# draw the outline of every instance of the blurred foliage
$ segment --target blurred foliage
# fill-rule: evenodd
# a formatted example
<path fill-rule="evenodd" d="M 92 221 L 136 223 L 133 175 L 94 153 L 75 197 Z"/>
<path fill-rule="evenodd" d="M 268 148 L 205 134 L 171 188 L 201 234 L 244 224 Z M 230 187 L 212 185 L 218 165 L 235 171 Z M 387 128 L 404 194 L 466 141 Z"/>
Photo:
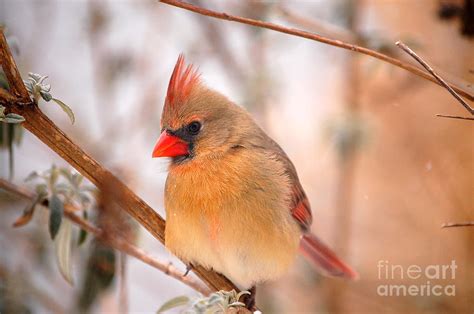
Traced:
<path fill-rule="evenodd" d="M 369 136 L 369 129 L 367 121 L 355 113 L 348 113 L 328 121 L 327 123 L 325 132 L 330 141 L 334 143 L 337 151 L 340 158 L 345 159 L 366 144 Z"/>
<path fill-rule="evenodd" d="M 5 115 L 4 112 L 5 108 L 0 104 L 0 122 L 7 122 L 5 123 L 0 123 L 0 150 L 8 150 L 9 166 L 9 176 L 11 180 L 14 174 L 14 145 L 20 145 L 23 135 L 23 129 L 20 124 L 25 119 L 19 115 L 10 113 Z M 3 71 L 0 66 L 0 87 L 6 90 L 10 89 L 5 75 Z"/>
<path fill-rule="evenodd" d="M 83 284 L 80 293 L 78 301 L 78 306 L 81 312 L 89 312 L 90 309 L 95 300 L 105 291 L 110 287 L 115 276 L 116 268 L 116 253 L 113 249 L 98 242 L 93 242 L 93 248 L 88 259 L 85 271 L 86 271 Z"/>
<path fill-rule="evenodd" d="M 10 113 L 6 114 L 4 112 L 6 108 L 4 106 L 0 105 L 0 122 L 2 122 L 12 124 L 17 124 L 25 121 L 25 119 L 20 115 L 14 113 Z"/>
<path fill-rule="evenodd" d="M 33 313 L 28 302 L 28 298 L 22 295 L 21 291 L 23 287 L 20 286 L 20 281 L 6 274 L 0 273 L 0 313 L 7 313 L 24 314 Z"/>
<path fill-rule="evenodd" d="M 61 274 L 66 281 L 72 285 L 74 281 L 72 272 L 73 238 L 73 231 L 72 222 L 64 217 L 64 211 L 67 206 L 77 212 L 82 212 L 83 219 L 87 219 L 92 205 L 97 205 L 95 188 L 84 183 L 83 176 L 76 172 L 67 168 L 61 168 L 54 165 L 43 173 L 33 172 L 24 180 L 34 183 L 35 196 L 31 203 L 25 209 L 23 215 L 15 221 L 14 226 L 17 227 L 25 225 L 32 219 L 35 209 L 39 206 L 49 207 L 49 233 L 54 242 L 56 261 Z M 88 312 L 96 299 L 112 284 L 116 269 L 116 254 L 113 249 L 94 240 L 91 244 L 91 249 L 87 264 L 84 270 L 84 278 L 78 301 L 78 306 L 81 312 Z M 77 245 L 83 244 L 88 233 L 81 228 L 76 241 Z"/>
<path fill-rule="evenodd" d="M 36 195 L 32 201 L 25 209 L 22 216 L 15 221 L 14 227 L 26 225 L 32 218 L 37 205 L 43 205 L 48 207 L 50 211 L 49 216 L 49 230 L 51 238 L 54 242 L 57 262 L 60 271 L 65 280 L 71 284 L 73 283 L 71 258 L 72 254 L 72 238 L 73 230 L 70 220 L 63 221 L 64 207 L 67 205 L 73 205 L 75 209 L 83 212 L 83 217 L 87 219 L 87 211 L 94 200 L 94 194 L 95 188 L 83 183 L 83 176 L 66 168 L 59 168 L 54 165 L 50 168 L 42 173 L 34 172 L 29 175 L 25 181 L 35 181 L 35 187 Z M 84 242 L 87 233 L 81 229 L 78 238 L 78 244 Z"/>
<path fill-rule="evenodd" d="M 207 297 L 190 298 L 186 296 L 178 296 L 164 303 L 156 313 L 161 313 L 172 310 L 175 310 L 179 307 L 184 307 L 180 313 L 192 314 L 190 313 L 204 314 L 225 313 L 232 308 L 245 307 L 245 304 L 239 301 L 243 295 L 250 295 L 250 292 L 244 291 L 238 293 L 234 290 L 230 291 L 219 291 L 213 293 Z"/>

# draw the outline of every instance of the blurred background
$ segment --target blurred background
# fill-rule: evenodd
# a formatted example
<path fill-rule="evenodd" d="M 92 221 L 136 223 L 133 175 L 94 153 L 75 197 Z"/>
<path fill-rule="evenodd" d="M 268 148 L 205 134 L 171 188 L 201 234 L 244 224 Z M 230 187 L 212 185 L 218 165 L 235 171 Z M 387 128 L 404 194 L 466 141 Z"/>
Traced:
<path fill-rule="evenodd" d="M 257 304 L 266 313 L 472 313 L 474 309 L 474 228 L 441 229 L 442 223 L 473 220 L 474 155 L 473 124 L 469 121 L 438 118 L 435 114 L 466 115 L 465 111 L 445 89 L 402 70 L 368 57 L 330 46 L 266 30 L 201 16 L 154 1 L 0 0 L 0 19 L 22 75 L 33 72 L 48 76 L 52 94 L 72 107 L 77 121 L 73 126 L 61 109 L 50 102 L 40 102 L 40 108 L 81 147 L 123 179 L 134 191 L 164 217 L 163 194 L 167 162 L 149 158 L 159 132 L 159 120 L 169 78 L 179 53 L 199 67 L 204 82 L 249 110 L 262 127 L 283 147 L 293 161 L 312 205 L 314 218 L 313 230 L 360 272 L 360 281 L 349 282 L 325 278 L 314 272 L 304 259 L 298 258 L 288 274 L 278 281 L 264 284 L 258 290 Z M 412 61 L 393 44 L 401 39 L 421 55 L 446 79 L 474 92 L 474 49 L 472 19 L 462 15 L 463 6 L 474 6 L 472 1 L 403 0 L 227 1 L 191 1 L 215 10 L 304 29 L 374 49 L 407 61 Z M 91 253 L 99 249 L 90 237 L 73 251 L 73 287 L 62 278 L 55 261 L 53 244 L 48 234 L 48 210 L 38 209 L 30 223 L 20 229 L 11 226 L 28 203 L 5 192 L 0 192 L 0 313 L 76 312 L 85 292 L 90 290 Z M 90 303 L 89 310 L 96 313 L 109 312 L 154 313 L 165 301 L 180 295 L 197 296 L 192 289 L 134 258 L 121 256 L 108 260 L 119 265 L 111 282 Z M 32 134 L 25 131 L 22 138 L 16 137 L 12 150 L 4 143 L 0 152 L 0 175 L 23 187 L 34 188 L 25 178 L 33 171 L 43 172 L 53 166 L 71 168 Z M 404 267 L 451 264 L 452 259 L 457 263 L 455 278 L 414 280 L 407 277 L 379 278 L 379 261 Z M 422 285 L 428 282 L 432 285 L 455 285 L 455 296 L 380 296 L 380 285 Z M 165 263 L 171 262 L 184 272 L 185 266 L 168 253 L 163 246 L 142 228 L 128 224 L 137 245 Z M 93 221 L 101 220 L 92 211 Z M 13 154 L 13 174 L 9 156 Z"/>

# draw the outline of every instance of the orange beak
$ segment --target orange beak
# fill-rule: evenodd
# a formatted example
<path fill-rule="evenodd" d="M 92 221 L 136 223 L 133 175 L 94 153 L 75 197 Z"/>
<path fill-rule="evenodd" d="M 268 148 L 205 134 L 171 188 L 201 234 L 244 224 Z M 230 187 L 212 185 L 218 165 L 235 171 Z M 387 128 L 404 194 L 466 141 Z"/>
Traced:
<path fill-rule="evenodd" d="M 178 137 L 170 134 L 165 130 L 161 134 L 154 148 L 152 155 L 153 158 L 160 157 L 174 157 L 181 156 L 189 154 L 189 145 L 184 141 Z"/>

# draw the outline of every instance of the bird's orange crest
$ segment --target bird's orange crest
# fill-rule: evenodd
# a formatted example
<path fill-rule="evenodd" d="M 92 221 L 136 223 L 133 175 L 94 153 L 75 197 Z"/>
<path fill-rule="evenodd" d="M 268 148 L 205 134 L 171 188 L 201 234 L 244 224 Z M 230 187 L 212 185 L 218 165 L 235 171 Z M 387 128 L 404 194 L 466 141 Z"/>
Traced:
<path fill-rule="evenodd" d="M 182 101 L 186 100 L 191 90 L 195 85 L 199 83 L 199 79 L 200 75 L 195 67 L 191 64 L 185 66 L 185 60 L 183 54 L 180 54 L 177 61 L 172 74 L 170 80 L 167 92 L 166 101 L 167 106 L 174 107 Z"/>

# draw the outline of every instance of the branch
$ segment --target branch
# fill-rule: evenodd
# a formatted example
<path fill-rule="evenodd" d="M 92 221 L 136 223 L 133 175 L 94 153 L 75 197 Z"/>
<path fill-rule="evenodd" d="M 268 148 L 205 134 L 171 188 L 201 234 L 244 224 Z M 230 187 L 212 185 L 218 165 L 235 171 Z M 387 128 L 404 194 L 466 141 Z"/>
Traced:
<path fill-rule="evenodd" d="M 9 90 L 12 95 L 16 98 L 18 98 L 24 102 L 30 102 L 30 98 L 27 90 L 23 83 L 22 79 L 10 50 L 2 29 L 0 29 L 0 65 L 1 65 L 6 77 L 9 84 Z"/>
<path fill-rule="evenodd" d="M 289 28 L 276 24 L 253 19 L 230 15 L 226 13 L 221 13 L 206 9 L 176 0 L 159 0 L 160 2 L 177 7 L 203 15 L 219 19 L 240 23 L 272 30 L 283 33 L 316 41 L 341 48 L 352 51 L 358 52 L 378 59 L 406 70 L 416 75 L 440 85 L 440 83 L 428 73 L 414 66 L 370 49 L 329 38 L 306 31 L 293 28 Z M 474 94 L 454 85 L 451 85 L 455 91 L 472 101 L 474 100 Z"/>
<path fill-rule="evenodd" d="M 167 264 L 163 263 L 151 256 L 145 251 L 122 239 L 103 235 L 102 229 L 100 229 L 73 213 L 77 209 L 65 207 L 65 216 L 73 222 L 85 230 L 95 235 L 100 240 L 109 245 L 113 248 L 134 257 L 151 266 L 159 270 L 167 275 L 180 281 L 204 295 L 208 295 L 211 291 L 209 289 L 201 284 L 190 276 L 183 276 L 183 272 L 174 267 L 171 263 Z"/>
<path fill-rule="evenodd" d="M 432 69 L 430 65 L 426 62 L 411 49 L 401 41 L 397 41 L 396 45 L 403 50 L 412 57 L 424 67 L 439 83 L 441 85 L 447 89 L 461 104 L 470 114 L 474 116 L 474 109 L 469 106 L 455 90 L 449 85 Z"/>
<path fill-rule="evenodd" d="M 12 96 L 9 92 L 2 88 L 0 88 L 0 104 L 3 104 L 5 102 L 9 102 L 16 101 L 16 97 Z"/>
<path fill-rule="evenodd" d="M 204 295 L 208 295 L 211 291 L 190 276 L 183 276 L 183 272 L 174 267 L 170 264 L 166 264 L 159 261 L 143 250 L 123 239 L 118 234 L 116 238 L 109 235 L 99 228 L 75 214 L 79 210 L 70 204 L 65 204 L 64 209 L 64 215 L 74 223 L 93 235 L 104 243 L 117 250 L 125 253 L 136 258 L 149 265 L 161 271 L 167 275 L 180 281 Z M 36 194 L 29 190 L 18 186 L 4 179 L 0 179 L 0 188 L 18 196 L 28 199 L 32 201 L 36 196 Z"/>
<path fill-rule="evenodd" d="M 455 119 L 470 120 L 474 120 L 474 118 L 470 117 L 456 116 L 452 115 L 436 114 L 437 117 L 448 118 Z"/>
<path fill-rule="evenodd" d="M 337 38 L 340 38 L 345 41 L 353 41 L 355 42 L 360 40 L 360 36 L 357 34 L 347 29 L 321 21 L 308 18 L 297 13 L 289 9 L 281 4 L 277 5 L 277 10 L 281 12 L 282 16 L 290 23 L 295 24 L 308 29 L 314 32 L 317 32 L 325 36 L 329 36 Z"/>
<path fill-rule="evenodd" d="M 109 186 L 115 187 L 109 191 L 111 196 L 119 206 L 135 219 L 149 232 L 162 243 L 164 243 L 165 220 L 120 180 L 85 152 L 77 145 L 45 115 L 39 110 L 38 106 L 31 101 L 19 75 L 13 74 L 18 72 L 3 34 L 0 30 L 0 61 L 8 78 L 14 80 L 9 84 L 19 91 L 21 102 L 7 102 L 6 111 L 22 115 L 27 120 L 21 124 L 37 137 L 79 172 L 88 179 L 100 189 Z M 209 287 L 215 290 L 224 290 L 229 291 L 233 289 L 238 290 L 234 284 L 224 276 L 208 270 L 200 266 L 196 266 L 193 270 Z M 24 106 L 25 96 L 24 92 L 30 104 Z"/>
<path fill-rule="evenodd" d="M 474 226 L 474 221 L 470 221 L 472 222 L 455 223 L 444 223 L 442 226 L 442 228 L 462 227 L 467 227 Z"/>

